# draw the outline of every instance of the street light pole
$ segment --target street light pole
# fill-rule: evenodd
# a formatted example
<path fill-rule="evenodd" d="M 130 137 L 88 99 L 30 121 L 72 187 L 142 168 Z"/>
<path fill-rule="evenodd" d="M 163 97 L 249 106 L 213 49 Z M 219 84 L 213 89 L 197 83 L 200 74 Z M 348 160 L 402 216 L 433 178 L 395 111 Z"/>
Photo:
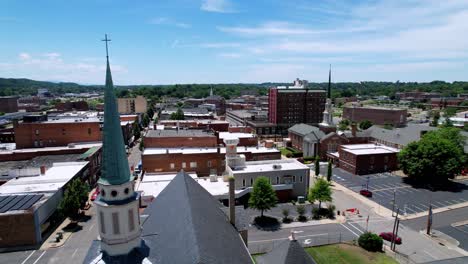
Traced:
<path fill-rule="evenodd" d="M 395 209 L 396 197 L 396 189 L 394 189 L 393 193 L 392 208 L 392 216 L 394 216 Z"/>

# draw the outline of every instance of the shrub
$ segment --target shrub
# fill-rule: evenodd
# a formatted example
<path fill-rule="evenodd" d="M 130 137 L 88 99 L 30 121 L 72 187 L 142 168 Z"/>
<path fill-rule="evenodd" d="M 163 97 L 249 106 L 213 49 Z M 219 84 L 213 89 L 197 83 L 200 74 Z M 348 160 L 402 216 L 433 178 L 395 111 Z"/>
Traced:
<path fill-rule="evenodd" d="M 330 219 L 334 219 L 335 217 L 335 211 L 336 207 L 332 204 L 329 204 L 327 208 L 327 217 Z"/>
<path fill-rule="evenodd" d="M 302 159 L 305 161 L 314 161 L 315 159 L 315 157 L 313 156 L 306 156 Z"/>
<path fill-rule="evenodd" d="M 288 153 L 287 152 L 286 157 L 289 158 L 293 157 L 293 154 L 292 153 Z"/>
<path fill-rule="evenodd" d="M 320 218 L 320 209 L 318 208 L 313 207 L 311 212 L 312 214 L 312 219 L 317 220 L 321 219 Z"/>
<path fill-rule="evenodd" d="M 376 252 L 377 251 L 381 251 L 382 249 L 383 243 L 383 239 L 376 234 L 369 232 L 365 232 L 367 233 L 364 233 L 359 237 L 358 242 L 359 246 L 367 250 L 368 251 Z"/>
<path fill-rule="evenodd" d="M 305 216 L 306 210 L 304 205 L 300 205 L 296 207 L 297 212 L 299 216 L 298 217 L 298 221 L 304 222 L 307 221 L 307 217 Z"/>
<path fill-rule="evenodd" d="M 283 217 L 282 222 L 285 223 L 290 223 L 291 221 L 291 219 L 289 217 L 289 209 L 285 208 L 282 211 Z"/>

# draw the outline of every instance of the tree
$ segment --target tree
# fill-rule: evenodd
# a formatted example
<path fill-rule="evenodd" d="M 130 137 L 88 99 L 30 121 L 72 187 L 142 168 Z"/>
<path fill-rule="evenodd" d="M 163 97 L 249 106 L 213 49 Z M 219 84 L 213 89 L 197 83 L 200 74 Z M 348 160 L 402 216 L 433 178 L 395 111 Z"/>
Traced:
<path fill-rule="evenodd" d="M 311 187 L 309 191 L 308 198 L 309 202 L 313 203 L 315 201 L 319 201 L 319 210 L 321 207 L 321 203 L 324 202 L 331 202 L 332 200 L 332 191 L 328 182 L 322 178 L 318 178 L 315 183 L 313 187 Z"/>
<path fill-rule="evenodd" d="M 444 117 L 447 118 L 455 116 L 455 115 L 457 111 L 457 109 L 453 107 L 447 107 L 444 111 Z"/>
<path fill-rule="evenodd" d="M 145 147 L 144 146 L 144 138 L 142 138 L 142 139 L 139 146 L 139 150 L 142 151 L 143 151 Z"/>
<path fill-rule="evenodd" d="M 171 120 L 183 120 L 185 119 L 183 110 L 180 108 L 178 108 L 176 112 L 171 114 L 171 117 L 170 115 Z"/>
<path fill-rule="evenodd" d="M 433 119 L 430 125 L 436 127 L 438 126 L 438 122 L 440 118 L 440 112 L 438 111 L 434 111 L 430 114 L 432 114 Z"/>
<path fill-rule="evenodd" d="M 341 131 L 347 130 L 350 124 L 350 121 L 346 119 L 344 119 L 340 121 L 338 125 L 338 129 Z"/>
<path fill-rule="evenodd" d="M 365 232 L 358 238 L 358 242 L 359 246 L 365 249 L 365 250 L 374 252 L 383 250 L 382 249 L 383 243 L 383 239 L 376 234 L 369 232 Z"/>
<path fill-rule="evenodd" d="M 134 122 L 133 124 L 132 133 L 135 138 L 136 139 L 140 138 L 141 134 L 141 131 L 139 126 L 137 122 Z"/>
<path fill-rule="evenodd" d="M 315 161 L 315 175 L 318 176 L 319 176 L 320 172 L 320 161 L 318 156 L 316 156 Z"/>
<path fill-rule="evenodd" d="M 283 223 L 288 223 L 290 222 L 289 215 L 289 209 L 287 208 L 283 208 L 282 212 L 283 216 L 283 220 L 282 218 Z"/>
<path fill-rule="evenodd" d="M 327 181 L 330 182 L 332 177 L 332 164 L 329 160 L 328 164 L 327 173 Z"/>
<path fill-rule="evenodd" d="M 371 127 L 374 124 L 371 121 L 367 120 L 363 120 L 363 121 L 359 123 L 359 127 L 361 130 L 365 130 Z"/>
<path fill-rule="evenodd" d="M 79 209 L 84 207 L 88 199 L 89 187 L 86 183 L 83 182 L 79 179 L 75 179 L 67 186 L 63 197 L 58 207 L 59 212 L 68 217 L 75 220 L 79 213 Z"/>
<path fill-rule="evenodd" d="M 253 186 L 253 189 L 248 202 L 249 206 L 256 209 L 261 211 L 261 218 L 265 210 L 269 210 L 274 207 L 275 207 L 278 201 L 275 191 L 270 183 L 268 178 L 262 176 L 256 179 Z"/>
<path fill-rule="evenodd" d="M 465 163 L 466 156 L 464 154 L 463 146 L 464 138 L 460 134 L 458 128 L 442 128 L 435 131 L 431 131 L 424 135 L 420 141 L 410 143 L 398 153 L 399 166 L 408 177 L 418 182 L 431 183 L 442 183 L 449 179 L 453 179 L 462 169 Z"/>
<path fill-rule="evenodd" d="M 147 113 L 147 115 L 150 119 L 153 118 L 154 114 L 154 111 L 151 104 L 150 103 L 150 107 L 148 109 L 146 115 Z"/>
<path fill-rule="evenodd" d="M 147 127 L 149 125 L 150 121 L 150 119 L 146 113 L 144 115 L 143 113 L 142 123 L 143 127 Z"/>

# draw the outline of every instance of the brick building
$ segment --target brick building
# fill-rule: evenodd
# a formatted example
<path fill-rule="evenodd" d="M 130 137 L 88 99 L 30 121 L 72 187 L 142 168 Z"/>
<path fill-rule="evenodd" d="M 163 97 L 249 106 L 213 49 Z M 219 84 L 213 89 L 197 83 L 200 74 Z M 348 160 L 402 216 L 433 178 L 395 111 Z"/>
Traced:
<path fill-rule="evenodd" d="M 5 97 L 0 97 L 0 112 L 6 113 L 17 112 L 18 112 L 18 97 L 14 96 L 3 96 Z"/>
<path fill-rule="evenodd" d="M 20 149 L 23 148 L 44 147 L 65 146 L 72 143 L 101 141 L 101 131 L 99 119 L 71 120 L 64 119 L 54 120 L 46 120 L 45 121 L 14 123 L 14 127 L 16 148 Z"/>
<path fill-rule="evenodd" d="M 229 128 L 229 122 L 221 120 L 206 120 L 203 119 L 199 120 L 161 120 L 158 125 L 164 125 L 165 129 L 176 129 L 177 127 L 181 128 L 196 129 L 209 130 L 221 132 L 227 132 Z M 157 125 L 155 124 L 155 130 Z"/>
<path fill-rule="evenodd" d="M 377 173 L 396 170 L 397 168 L 397 156 L 398 150 L 390 147 L 373 144 L 355 144 L 353 145 L 341 145 L 337 152 L 329 154 L 329 157 L 333 159 L 335 164 L 342 169 L 354 174 L 360 175 Z"/>
<path fill-rule="evenodd" d="M 88 103 L 85 101 L 77 101 L 69 102 L 71 101 L 67 102 L 61 102 L 56 105 L 56 109 L 60 111 L 88 111 L 89 109 Z"/>
<path fill-rule="evenodd" d="M 459 105 L 466 100 L 468 100 L 462 97 L 445 97 L 441 98 L 431 98 L 430 103 L 432 108 L 438 108 L 442 109 L 442 108 L 458 106 Z"/>
<path fill-rule="evenodd" d="M 442 94 L 438 93 L 433 93 L 416 91 L 410 91 L 408 92 L 399 92 L 395 93 L 395 98 L 398 100 L 403 100 L 407 101 L 420 102 L 429 100 L 432 98 L 440 98 Z"/>
<path fill-rule="evenodd" d="M 204 101 L 207 104 L 211 104 L 215 105 L 217 115 L 224 115 L 226 111 L 226 104 L 225 99 L 221 96 L 215 95 L 211 95 L 207 97 L 206 97 Z"/>
<path fill-rule="evenodd" d="M 191 147 L 180 147 L 176 148 L 172 148 L 145 148 L 142 157 L 142 163 L 143 171 L 150 173 L 161 172 L 176 172 L 182 170 L 196 172 L 198 176 L 208 176 L 211 174 L 215 174 L 219 175 L 223 173 L 225 169 L 225 161 L 226 147 L 203 147 L 197 148 Z M 237 152 L 244 155 L 247 161 L 264 160 L 281 159 L 281 155 L 278 149 L 261 147 L 237 147 Z"/>
<path fill-rule="evenodd" d="M 401 127 L 406 125 L 407 111 L 406 109 L 393 108 L 367 107 L 347 106 L 343 108 L 343 119 L 347 119 L 353 122 L 359 123 L 365 120 L 371 121 L 373 124 L 380 125 L 392 124 L 395 127 Z"/>
<path fill-rule="evenodd" d="M 296 84 L 295 86 L 270 88 L 269 93 L 269 109 L 268 114 L 269 122 L 275 124 L 280 127 L 287 128 L 299 123 L 303 123 L 313 125 L 319 124 L 322 120 L 322 114 L 325 109 L 326 92 L 322 90 L 312 90 L 308 89 L 306 84 L 298 85 Z"/>
<path fill-rule="evenodd" d="M 204 131 L 198 130 L 186 130 L 180 129 L 178 130 L 149 130 L 144 138 L 144 142 L 145 148 L 163 148 L 186 147 L 190 148 L 193 147 L 217 147 L 217 137 L 212 133 Z"/>

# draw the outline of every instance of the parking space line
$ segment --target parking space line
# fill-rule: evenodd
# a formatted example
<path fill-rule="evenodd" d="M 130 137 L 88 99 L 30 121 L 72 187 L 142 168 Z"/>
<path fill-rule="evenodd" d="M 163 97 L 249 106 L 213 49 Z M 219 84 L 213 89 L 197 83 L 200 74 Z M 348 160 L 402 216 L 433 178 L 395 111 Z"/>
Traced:
<path fill-rule="evenodd" d="M 412 204 L 412 206 L 416 208 L 420 211 L 423 212 L 421 211 L 425 211 L 425 209 L 419 208 L 421 207 L 414 205 L 416 204 Z"/>
<path fill-rule="evenodd" d="M 37 251 L 35 250 L 33 250 L 29 256 L 20 264 L 22 264 L 26 263 L 29 258 Z"/>
<path fill-rule="evenodd" d="M 45 250 L 36 260 L 33 264 L 36 264 L 42 257 L 46 252 Z"/>
<path fill-rule="evenodd" d="M 434 204 L 439 204 L 439 206 L 442 205 L 440 206 L 444 207 L 447 206 L 438 201 L 437 202 L 433 201 L 431 202 Z"/>
<path fill-rule="evenodd" d="M 408 210 L 414 212 L 412 213 L 416 213 L 419 211 L 415 211 L 409 207 L 406 207 L 407 212 Z"/>

